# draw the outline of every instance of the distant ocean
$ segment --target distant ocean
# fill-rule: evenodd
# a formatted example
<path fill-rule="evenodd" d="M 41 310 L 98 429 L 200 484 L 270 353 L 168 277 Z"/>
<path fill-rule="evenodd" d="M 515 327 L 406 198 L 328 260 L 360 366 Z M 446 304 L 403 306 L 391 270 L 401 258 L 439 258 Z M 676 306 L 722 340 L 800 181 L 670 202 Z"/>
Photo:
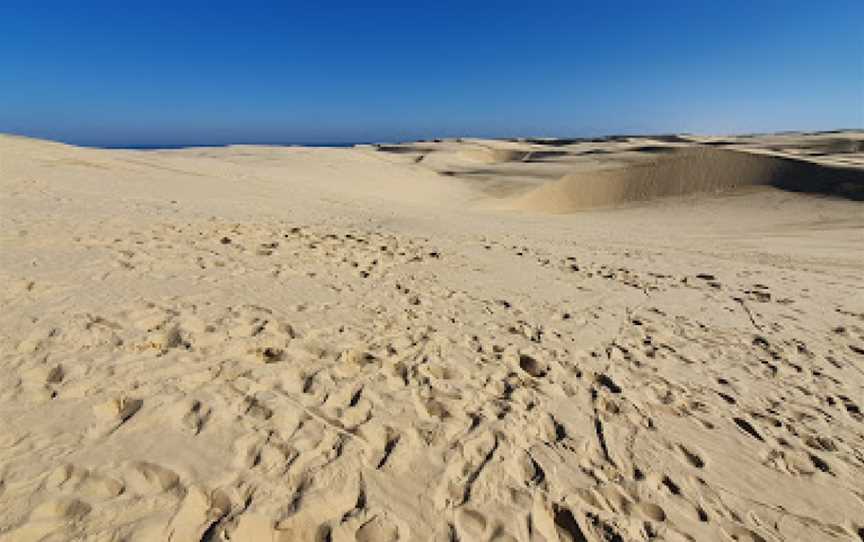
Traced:
<path fill-rule="evenodd" d="M 94 148 L 113 149 L 144 150 L 163 150 L 206 147 L 213 148 L 219 148 L 234 145 L 250 145 L 283 146 L 318 147 L 347 148 L 357 145 L 370 144 L 367 142 L 339 142 L 333 143 L 241 143 L 219 144 L 149 144 L 127 145 L 86 145 Z"/>

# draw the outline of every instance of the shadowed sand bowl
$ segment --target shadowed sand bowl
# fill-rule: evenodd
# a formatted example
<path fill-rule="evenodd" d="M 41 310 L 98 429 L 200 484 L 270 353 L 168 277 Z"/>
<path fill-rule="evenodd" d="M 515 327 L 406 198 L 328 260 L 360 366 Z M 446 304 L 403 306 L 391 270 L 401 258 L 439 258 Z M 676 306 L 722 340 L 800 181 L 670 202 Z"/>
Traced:
<path fill-rule="evenodd" d="M 864 203 L 864 134 L 840 132 L 729 137 L 618 137 L 587 140 L 446 140 L 342 149 L 241 146 L 155 151 L 87 149 L 0 135 L 0 541 L 298 541 L 864 540 Z"/>

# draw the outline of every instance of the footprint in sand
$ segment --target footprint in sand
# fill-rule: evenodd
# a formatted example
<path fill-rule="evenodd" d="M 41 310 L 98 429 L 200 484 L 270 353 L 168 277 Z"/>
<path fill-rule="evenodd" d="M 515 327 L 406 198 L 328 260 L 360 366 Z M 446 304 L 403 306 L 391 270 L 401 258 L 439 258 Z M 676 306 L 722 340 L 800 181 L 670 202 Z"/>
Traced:
<path fill-rule="evenodd" d="M 97 438 L 106 436 L 114 432 L 136 414 L 140 410 L 143 405 L 143 400 L 131 398 L 124 395 L 121 395 L 98 404 L 93 407 L 93 411 L 98 421 L 90 427 L 88 431 L 91 436 Z"/>
<path fill-rule="evenodd" d="M 690 465 L 698 469 L 701 469 L 706 465 L 700 454 L 696 453 L 689 448 L 683 445 L 679 444 L 678 448 L 681 453 L 685 458 Z"/>
<path fill-rule="evenodd" d="M 540 361 L 532 355 L 525 353 L 520 353 L 517 359 L 518 367 L 524 372 L 534 378 L 541 378 L 545 376 L 549 370 L 548 365 Z"/>
<path fill-rule="evenodd" d="M 196 435 L 201 432 L 210 418 L 212 413 L 212 409 L 197 399 L 183 399 L 174 404 L 169 406 L 164 411 L 164 415 L 168 422 L 183 430 Z"/>
<path fill-rule="evenodd" d="M 124 477 L 126 482 L 126 486 L 131 493 L 144 496 L 151 495 L 173 490 L 180 487 L 180 478 L 176 473 L 169 469 L 158 464 L 142 461 L 129 463 L 124 472 Z"/>
<path fill-rule="evenodd" d="M 462 508 L 457 511 L 455 525 L 460 540 L 481 540 L 487 529 L 487 521 L 483 514 L 477 511 L 467 508 Z"/>
<path fill-rule="evenodd" d="M 381 516 L 375 516 L 360 526 L 357 530 L 354 536 L 356 542 L 396 542 L 400 540 L 400 535 L 398 527 Z"/>
<path fill-rule="evenodd" d="M 69 463 L 56 468 L 46 476 L 43 484 L 46 489 L 78 493 L 96 499 L 106 499 L 115 497 L 123 493 L 125 487 L 122 482 L 89 469 L 77 467 Z"/>
<path fill-rule="evenodd" d="M 192 486 L 188 489 L 176 513 L 165 528 L 165 540 L 169 542 L 201 541 L 213 524 L 229 513 L 231 506 L 230 499 L 220 490 L 208 491 L 196 486 Z"/>

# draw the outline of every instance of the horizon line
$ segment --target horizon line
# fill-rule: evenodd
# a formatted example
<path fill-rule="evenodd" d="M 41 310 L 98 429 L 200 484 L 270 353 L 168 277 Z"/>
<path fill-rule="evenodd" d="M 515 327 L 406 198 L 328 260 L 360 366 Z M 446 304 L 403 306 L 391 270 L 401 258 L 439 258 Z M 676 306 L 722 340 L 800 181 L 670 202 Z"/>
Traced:
<path fill-rule="evenodd" d="M 624 132 L 576 136 L 484 136 L 472 135 L 419 137 L 414 139 L 370 140 L 293 141 L 265 140 L 252 142 L 240 140 L 228 142 L 210 142 L 106 143 L 78 143 L 51 138 L 34 136 L 21 133 L 0 131 L 1 135 L 46 141 L 79 147 L 112 150 L 165 150 L 191 148 L 221 148 L 233 146 L 324 147 L 351 147 L 359 145 L 401 144 L 405 143 L 469 140 L 489 140 L 523 142 L 540 141 L 570 141 L 574 143 L 630 137 L 639 138 L 686 136 L 719 137 L 753 137 L 769 135 L 798 134 L 806 135 L 835 134 L 864 131 L 864 127 L 845 127 L 819 130 L 785 130 L 752 132 L 702 133 L 684 131 L 678 132 Z"/>

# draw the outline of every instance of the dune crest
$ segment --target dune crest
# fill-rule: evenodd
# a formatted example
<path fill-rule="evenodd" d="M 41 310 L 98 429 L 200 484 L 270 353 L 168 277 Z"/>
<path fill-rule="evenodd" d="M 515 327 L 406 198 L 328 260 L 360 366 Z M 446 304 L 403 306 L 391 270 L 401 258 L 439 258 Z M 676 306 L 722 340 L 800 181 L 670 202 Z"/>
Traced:
<path fill-rule="evenodd" d="M 672 196 L 681 196 L 697 193 L 722 193 L 753 186 L 770 186 L 789 191 L 832 195 L 859 200 L 864 198 L 864 174 L 861 170 L 817 164 L 790 158 L 708 147 L 691 147 L 687 148 L 671 148 L 647 162 L 613 169 L 568 174 L 556 182 L 546 184 L 511 200 L 515 208 L 544 212 L 563 213 L 595 207 L 608 207 Z"/>

